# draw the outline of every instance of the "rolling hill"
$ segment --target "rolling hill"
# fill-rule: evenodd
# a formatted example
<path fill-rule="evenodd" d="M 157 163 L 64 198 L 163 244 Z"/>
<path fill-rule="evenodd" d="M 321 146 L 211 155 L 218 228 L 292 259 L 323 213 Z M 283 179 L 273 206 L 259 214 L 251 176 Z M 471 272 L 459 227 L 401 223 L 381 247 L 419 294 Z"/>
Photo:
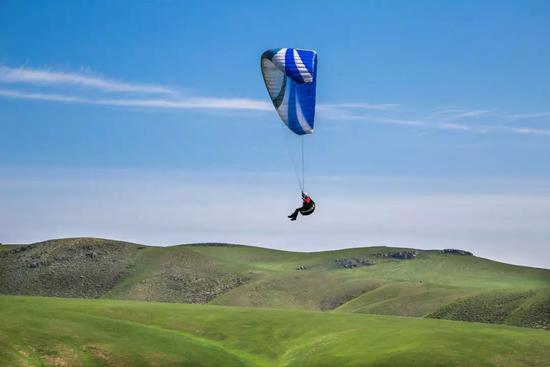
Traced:
<path fill-rule="evenodd" d="M 470 367 L 547 366 L 550 359 L 550 335 L 547 331 L 505 326 L 419 318 L 343 313 L 285 310 L 220 306 L 110 300 L 94 300 L 9 296 L 0 296 L 0 365 L 5 366 L 222 366 L 278 366 L 282 367 L 303 366 L 389 366 L 466 366 Z"/>
<path fill-rule="evenodd" d="M 477 257 L 461 251 L 418 250 L 408 248 L 370 247 L 308 253 L 282 251 L 249 246 L 222 244 L 197 244 L 166 247 L 157 247 L 93 238 L 76 238 L 47 241 L 30 245 L 10 246 L 0 252 L 0 294 L 113 299 L 191 303 L 298 310 L 423 317 L 505 324 L 550 329 L 550 270 L 509 265 Z"/>

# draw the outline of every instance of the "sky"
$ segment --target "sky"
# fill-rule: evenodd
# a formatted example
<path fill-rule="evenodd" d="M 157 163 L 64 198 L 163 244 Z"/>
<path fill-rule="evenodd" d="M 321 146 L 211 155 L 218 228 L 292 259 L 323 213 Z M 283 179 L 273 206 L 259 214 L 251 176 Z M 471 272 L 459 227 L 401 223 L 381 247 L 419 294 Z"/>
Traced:
<path fill-rule="evenodd" d="M 28 243 L 52 238 L 86 236 L 113 238 L 155 245 L 169 245 L 193 242 L 230 242 L 301 251 L 380 245 L 422 248 L 461 248 L 498 261 L 550 268 L 550 15 L 549 1 L 294 1 L 230 2 L 30 1 L 0 0 L 0 243 Z M 300 203 L 299 192 L 287 146 L 293 153 L 295 140 L 286 132 L 270 102 L 258 66 L 262 51 L 279 47 L 314 48 L 319 54 L 315 132 L 306 138 L 306 188 L 318 204 L 316 214 L 291 223 L 286 216 Z"/>

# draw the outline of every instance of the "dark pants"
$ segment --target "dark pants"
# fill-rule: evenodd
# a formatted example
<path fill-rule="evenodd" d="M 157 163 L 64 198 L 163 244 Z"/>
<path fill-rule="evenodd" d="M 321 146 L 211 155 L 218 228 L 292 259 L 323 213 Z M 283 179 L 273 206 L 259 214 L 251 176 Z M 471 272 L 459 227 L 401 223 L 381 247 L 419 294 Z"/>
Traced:
<path fill-rule="evenodd" d="M 289 217 L 289 218 L 294 219 L 296 219 L 299 212 L 300 212 L 301 208 L 297 208 Z"/>

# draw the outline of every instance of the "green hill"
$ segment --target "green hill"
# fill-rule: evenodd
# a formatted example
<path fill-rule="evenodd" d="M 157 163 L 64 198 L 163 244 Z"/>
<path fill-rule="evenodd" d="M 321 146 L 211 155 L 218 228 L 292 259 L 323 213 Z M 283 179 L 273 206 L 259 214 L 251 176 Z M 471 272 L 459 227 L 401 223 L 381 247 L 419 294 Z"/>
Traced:
<path fill-rule="evenodd" d="M 218 305 L 378 314 L 384 315 L 415 316 L 498 323 L 533 327 L 550 328 L 550 270 L 504 264 L 457 251 L 417 250 L 408 248 L 368 247 L 309 253 L 292 252 L 238 245 L 216 244 L 200 244 L 165 247 L 153 247 L 103 239 L 78 238 L 49 241 L 10 248 L 0 252 L 0 294 L 140 300 L 187 303 L 209 303 Z"/>
<path fill-rule="evenodd" d="M 6 366 L 222 366 L 303 366 L 420 366 L 424 367 L 437 366 L 547 366 L 550 359 L 550 332 L 498 325 L 480 324 L 441 320 L 358 314 L 265 309 L 204 305 L 192 305 L 128 301 L 68 299 L 33 297 L 0 296 L 0 362 Z"/>
<path fill-rule="evenodd" d="M 427 316 L 429 317 L 478 322 L 495 323 L 502 323 L 521 326 L 545 329 L 550 329 L 550 291 L 546 290 L 539 291 L 509 292 L 504 292 L 498 291 L 494 292 L 484 293 L 458 300 L 442 307 L 437 311 Z"/>

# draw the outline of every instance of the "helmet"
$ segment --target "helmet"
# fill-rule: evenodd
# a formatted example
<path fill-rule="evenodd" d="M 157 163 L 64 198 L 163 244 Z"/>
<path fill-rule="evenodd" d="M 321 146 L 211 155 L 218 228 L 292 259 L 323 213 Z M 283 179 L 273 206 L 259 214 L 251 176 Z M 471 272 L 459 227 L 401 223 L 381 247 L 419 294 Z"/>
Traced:
<path fill-rule="evenodd" d="M 302 192 L 302 198 L 310 197 L 309 196 L 307 192 Z"/>

